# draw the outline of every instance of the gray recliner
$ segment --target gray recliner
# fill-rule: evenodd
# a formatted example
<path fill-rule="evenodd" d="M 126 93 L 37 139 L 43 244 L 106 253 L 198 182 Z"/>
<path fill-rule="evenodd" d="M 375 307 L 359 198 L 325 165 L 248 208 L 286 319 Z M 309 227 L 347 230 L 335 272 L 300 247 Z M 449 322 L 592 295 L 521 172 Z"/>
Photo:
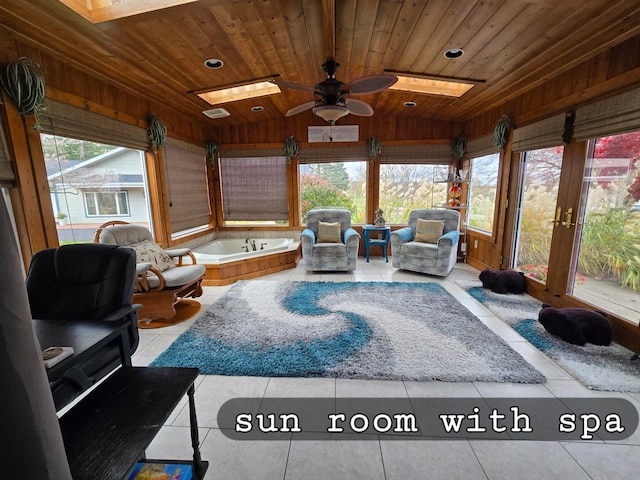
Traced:
<path fill-rule="evenodd" d="M 392 266 L 396 268 L 440 276 L 447 276 L 456 263 L 458 249 L 460 213 L 454 210 L 438 209 L 421 209 L 410 212 L 408 226 L 391 233 L 392 259 Z M 442 235 L 434 239 L 434 243 L 420 241 L 416 241 L 416 227 L 419 219 L 430 220 L 440 220 L 444 222 Z"/>
<path fill-rule="evenodd" d="M 306 270 L 317 271 L 347 271 L 355 269 L 358 253 L 360 234 L 351 227 L 351 214 L 348 210 L 335 208 L 319 208 L 310 210 L 307 214 L 307 226 L 301 234 L 303 264 Z M 332 223 L 340 222 L 339 242 L 319 242 L 319 222 Z"/>

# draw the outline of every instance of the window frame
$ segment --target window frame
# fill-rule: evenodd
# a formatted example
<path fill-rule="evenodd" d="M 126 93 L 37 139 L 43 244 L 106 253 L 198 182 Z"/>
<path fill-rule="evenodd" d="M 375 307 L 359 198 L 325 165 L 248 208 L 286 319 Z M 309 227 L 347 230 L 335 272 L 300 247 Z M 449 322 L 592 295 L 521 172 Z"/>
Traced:
<path fill-rule="evenodd" d="M 493 152 L 482 155 L 475 156 L 469 159 L 469 168 L 470 176 L 467 183 L 467 187 L 466 202 L 467 206 L 465 222 L 466 228 L 478 234 L 488 236 L 486 237 L 495 238 L 496 232 L 496 223 L 498 216 L 498 209 L 500 197 L 500 187 L 502 172 L 502 165 L 504 156 L 497 152 Z M 473 180 L 477 173 L 474 167 L 474 160 L 482 159 L 488 157 L 492 157 L 497 155 L 497 162 L 495 187 L 495 194 L 491 226 L 490 231 L 479 228 L 470 225 L 471 210 L 473 199 Z"/>

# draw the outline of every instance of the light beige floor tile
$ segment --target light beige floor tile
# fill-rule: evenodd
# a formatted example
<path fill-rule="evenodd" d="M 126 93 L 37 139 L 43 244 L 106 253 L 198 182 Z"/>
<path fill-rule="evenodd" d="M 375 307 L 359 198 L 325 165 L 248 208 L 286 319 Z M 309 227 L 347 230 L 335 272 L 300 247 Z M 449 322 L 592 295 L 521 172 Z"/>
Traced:
<path fill-rule="evenodd" d="M 543 354 L 536 348 L 526 341 L 508 341 L 509 345 L 516 351 L 526 360 L 543 374 L 544 374 L 547 379 L 569 379 L 573 378 L 566 373 L 550 359 Z"/>
<path fill-rule="evenodd" d="M 435 397 L 442 398 L 446 397 L 453 398 L 473 398 L 480 397 L 480 393 L 473 383 L 469 382 L 442 382 L 438 381 L 430 382 L 414 382 L 406 381 L 404 382 L 409 398 L 430 398 Z"/>
<path fill-rule="evenodd" d="M 195 402 L 199 427 L 216 428 L 218 424 L 217 415 L 220 408 L 226 401 L 236 398 L 263 398 L 268 382 L 268 377 L 238 377 L 216 376 L 206 376 L 202 382 L 197 386 L 195 393 Z M 188 408 L 184 407 L 172 425 L 189 426 L 189 415 Z"/>
<path fill-rule="evenodd" d="M 385 477 L 379 443 L 377 440 L 364 441 L 360 440 L 296 440 L 294 435 L 289 454 L 285 480 L 324 480 L 328 479 L 363 480 L 384 480 Z"/>
<path fill-rule="evenodd" d="M 272 398 L 276 397 L 303 397 L 322 398 L 335 397 L 336 391 L 336 380 L 332 378 L 292 378 L 272 377 L 269 380 L 264 396 Z"/>
<path fill-rule="evenodd" d="M 525 384 L 503 383 L 479 382 L 474 382 L 474 384 L 480 393 L 482 397 L 521 397 L 548 398 L 553 397 L 553 394 L 546 388 L 544 384 Z"/>
<path fill-rule="evenodd" d="M 586 480 L 590 478 L 584 470 L 568 452 L 557 442 L 505 441 L 495 441 L 487 440 L 477 441 L 473 440 L 469 443 L 488 478 L 492 480 L 502 479 L 535 480 Z"/>
<path fill-rule="evenodd" d="M 352 398 L 363 397 L 361 398 L 372 397 L 401 398 L 408 398 L 406 390 L 403 382 L 399 381 L 368 380 L 352 379 L 344 379 L 338 378 L 336 381 L 336 397 Z"/>
<path fill-rule="evenodd" d="M 204 480 L 282 480 L 285 475 L 290 445 L 289 441 L 274 440 L 264 441 L 234 440 L 227 438 L 219 429 L 211 429 L 202 443 L 201 451 L 203 460 L 207 460 L 210 464 Z"/>
<path fill-rule="evenodd" d="M 616 445 L 604 444 L 576 443 L 563 443 L 563 446 L 569 453 L 581 466 L 592 479 L 597 480 L 634 480 L 640 478 L 640 446 Z"/>
<path fill-rule="evenodd" d="M 467 441 L 439 441 L 417 440 L 380 440 L 386 480 L 404 480 L 408 479 L 441 480 L 459 479 L 470 480 L 487 478 Z"/>
<path fill-rule="evenodd" d="M 193 451 L 191 437 L 191 432 L 190 427 L 163 426 L 146 450 L 146 457 L 150 459 L 184 460 L 191 461 L 193 458 Z M 199 441 L 201 446 L 209 431 L 207 428 L 198 428 Z"/>

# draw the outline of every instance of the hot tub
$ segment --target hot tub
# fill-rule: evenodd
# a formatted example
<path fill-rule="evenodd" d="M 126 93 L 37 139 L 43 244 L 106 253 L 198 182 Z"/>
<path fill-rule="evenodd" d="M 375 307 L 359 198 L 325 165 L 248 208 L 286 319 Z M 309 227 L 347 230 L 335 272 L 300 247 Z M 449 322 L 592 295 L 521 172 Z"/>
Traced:
<path fill-rule="evenodd" d="M 287 251 L 295 248 L 295 243 L 293 239 L 289 238 L 253 238 L 243 239 L 230 238 L 226 239 L 219 239 L 194 249 L 193 252 L 198 262 L 204 264 L 217 264 L 251 258 L 259 256 L 273 254 L 278 252 Z"/>

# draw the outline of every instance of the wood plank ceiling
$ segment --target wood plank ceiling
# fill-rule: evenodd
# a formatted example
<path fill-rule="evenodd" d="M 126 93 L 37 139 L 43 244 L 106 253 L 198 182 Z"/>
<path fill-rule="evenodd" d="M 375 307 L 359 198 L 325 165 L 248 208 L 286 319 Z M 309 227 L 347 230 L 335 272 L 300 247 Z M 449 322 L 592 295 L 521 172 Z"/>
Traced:
<path fill-rule="evenodd" d="M 463 120 L 508 100 L 618 43 L 640 33 L 640 0 L 318 0 L 202 0 L 106 22 L 93 24 L 56 0 L 3 0 L 0 6 L 0 34 L 53 55 L 90 74 L 106 79 L 135 94 L 164 103 L 169 107 L 214 126 L 227 126 L 281 118 L 289 109 L 313 99 L 312 93 L 284 88 L 282 94 L 221 105 L 232 113 L 229 117 L 214 120 L 204 117 L 201 112 L 212 107 L 191 92 L 241 83 L 277 74 L 281 80 L 313 86 L 326 77 L 320 67 L 333 52 L 341 67 L 335 77 L 345 82 L 363 75 L 379 74 L 387 70 L 426 75 L 482 80 L 460 99 L 389 91 L 357 97 L 373 105 L 376 115 L 405 115 L 444 120 Z M 221 58 L 225 66 L 217 71 L 205 68 L 204 61 L 210 58 Z M 442 54 L 452 48 L 464 49 L 464 56 L 450 61 Z M 406 101 L 415 101 L 418 105 L 410 110 L 402 105 Z M 264 111 L 258 114 L 251 111 L 253 105 L 263 105 Z"/>

